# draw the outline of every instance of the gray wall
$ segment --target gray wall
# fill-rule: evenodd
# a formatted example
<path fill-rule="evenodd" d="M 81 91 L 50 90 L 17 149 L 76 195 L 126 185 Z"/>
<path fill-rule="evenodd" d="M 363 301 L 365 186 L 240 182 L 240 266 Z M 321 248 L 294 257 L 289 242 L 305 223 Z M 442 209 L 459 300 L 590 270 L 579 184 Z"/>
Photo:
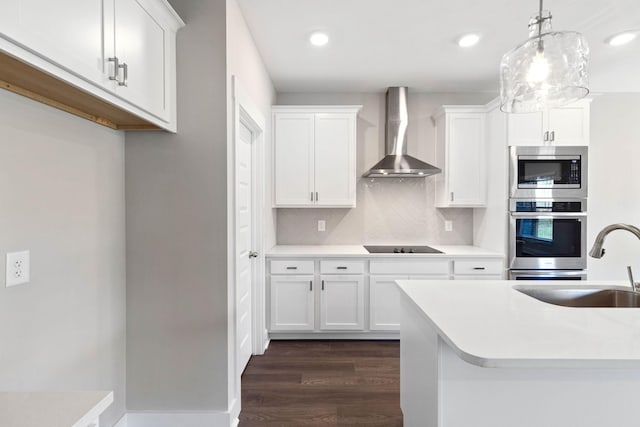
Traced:
<path fill-rule="evenodd" d="M 0 256 L 0 378 L 0 390 L 115 390 L 115 401 L 102 418 L 104 426 L 112 426 L 125 412 L 125 303 L 124 134 L 111 130 L 7 92 L 0 90 Z M 31 250 L 31 283 L 5 289 L 5 252 L 25 249 Z"/>
<path fill-rule="evenodd" d="M 279 209 L 277 217 L 277 244 L 339 244 L 394 243 L 472 244 L 473 238 L 472 209 L 435 209 L 434 204 L 434 179 L 381 179 L 359 178 L 357 186 L 357 207 L 353 209 Z M 357 104 L 364 105 L 358 120 L 357 141 L 357 170 L 359 176 L 383 157 L 384 149 L 385 93 L 357 94 L 279 93 L 277 99 L 278 105 L 327 104 Z M 409 111 L 408 154 L 434 164 L 435 152 L 434 128 L 430 118 L 433 112 L 442 104 L 485 104 L 495 96 L 490 94 L 459 94 L 415 93 L 409 92 Z M 317 220 L 326 220 L 326 232 L 317 232 Z M 444 220 L 453 220 L 453 232 L 444 232 Z"/>
<path fill-rule="evenodd" d="M 226 32 L 225 0 L 170 0 L 173 6 L 188 25 L 178 33 L 177 74 L 178 108 L 178 134 L 158 133 L 127 133 L 126 140 L 127 266 L 127 339 L 128 409 L 133 410 L 226 411 L 228 401 L 227 328 L 227 147 Z"/>
<path fill-rule="evenodd" d="M 598 231 L 607 225 L 618 222 L 629 223 L 640 227 L 640 169 L 637 164 L 640 157 L 640 94 L 615 94 L 611 93 L 595 97 L 591 107 L 591 138 L 589 152 L 589 188 L 588 245 L 592 244 Z M 588 258 L 589 279 L 600 280 L 615 279 L 626 280 L 626 265 L 634 266 L 636 281 L 640 276 L 640 241 L 628 232 L 616 231 L 609 235 L 605 243 L 606 255 L 600 259 Z"/>

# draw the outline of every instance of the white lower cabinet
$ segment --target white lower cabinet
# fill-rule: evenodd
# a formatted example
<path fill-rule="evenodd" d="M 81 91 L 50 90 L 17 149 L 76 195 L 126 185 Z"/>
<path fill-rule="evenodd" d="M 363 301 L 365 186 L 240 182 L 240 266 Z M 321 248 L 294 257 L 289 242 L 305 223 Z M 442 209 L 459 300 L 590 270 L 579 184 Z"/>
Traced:
<path fill-rule="evenodd" d="M 370 276 L 370 286 L 369 290 L 370 302 L 370 310 L 369 329 L 374 330 L 397 331 L 400 329 L 400 320 L 401 316 L 400 305 L 400 297 L 399 290 L 395 282 L 397 280 L 406 280 L 409 276 Z"/>
<path fill-rule="evenodd" d="M 333 275 L 322 275 L 321 277 L 320 298 L 320 330 L 363 330 L 365 326 L 364 321 L 365 317 L 364 276 L 360 275 L 343 276 Z"/>
<path fill-rule="evenodd" d="M 275 331 L 313 331 L 315 327 L 315 321 L 314 276 L 280 276 L 272 275 L 270 282 L 270 330 Z"/>
<path fill-rule="evenodd" d="M 406 275 L 380 276 L 370 275 L 369 300 L 369 308 L 370 312 L 369 321 L 369 329 L 372 331 L 399 331 L 401 315 L 400 306 L 400 292 L 395 281 L 400 280 L 449 280 L 449 275 Z"/>
<path fill-rule="evenodd" d="M 269 262 L 270 308 L 268 315 L 269 330 L 279 338 L 300 335 L 307 337 L 316 336 L 321 340 L 323 336 L 357 338 L 363 337 L 395 338 L 400 329 L 401 310 L 400 305 L 400 291 L 395 281 L 400 280 L 501 280 L 504 264 L 501 258 L 417 258 L 402 258 L 353 259 L 343 260 L 334 258 L 316 259 L 274 259 Z"/>

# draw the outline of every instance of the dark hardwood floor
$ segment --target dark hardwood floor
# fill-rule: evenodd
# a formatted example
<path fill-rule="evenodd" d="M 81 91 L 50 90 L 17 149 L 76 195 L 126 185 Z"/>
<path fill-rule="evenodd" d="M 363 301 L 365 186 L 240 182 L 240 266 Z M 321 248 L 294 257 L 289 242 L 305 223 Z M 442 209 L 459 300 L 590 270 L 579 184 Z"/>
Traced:
<path fill-rule="evenodd" d="M 402 426 L 402 417 L 399 401 L 399 341 L 272 341 L 265 355 L 252 357 L 242 377 L 242 409 L 239 427 L 286 426 L 360 426 L 393 427 Z"/>

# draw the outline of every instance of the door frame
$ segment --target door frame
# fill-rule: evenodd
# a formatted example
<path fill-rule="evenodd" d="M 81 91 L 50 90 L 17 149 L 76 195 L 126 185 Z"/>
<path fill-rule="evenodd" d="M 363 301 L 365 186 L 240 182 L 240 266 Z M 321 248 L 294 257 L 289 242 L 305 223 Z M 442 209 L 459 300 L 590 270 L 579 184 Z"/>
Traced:
<path fill-rule="evenodd" d="M 268 344 L 268 335 L 265 322 L 265 255 L 263 233 L 264 229 L 265 189 L 265 148 L 266 122 L 263 115 L 247 94 L 236 76 L 231 76 L 232 104 L 232 126 L 233 131 L 228 152 L 228 210 L 229 214 L 228 229 L 228 255 L 229 276 L 228 287 L 229 327 L 228 348 L 230 383 L 230 398 L 239 396 L 241 372 L 238 365 L 237 344 L 237 334 L 238 314 L 236 308 L 236 294 L 235 290 L 237 273 L 236 256 L 237 239 L 236 232 L 236 219 L 238 184 L 236 166 L 241 123 L 248 127 L 252 132 L 252 246 L 259 254 L 254 260 L 251 291 L 252 305 L 252 323 L 251 327 L 252 339 L 252 354 L 263 354 Z"/>

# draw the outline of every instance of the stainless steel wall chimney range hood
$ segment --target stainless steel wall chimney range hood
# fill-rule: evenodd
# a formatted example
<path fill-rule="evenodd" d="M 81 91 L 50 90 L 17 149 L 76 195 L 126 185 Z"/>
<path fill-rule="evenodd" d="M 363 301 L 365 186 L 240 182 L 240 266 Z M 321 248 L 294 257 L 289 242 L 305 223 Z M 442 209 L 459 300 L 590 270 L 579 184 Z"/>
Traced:
<path fill-rule="evenodd" d="M 407 87 L 389 87 L 386 94 L 386 124 L 385 157 L 365 173 L 363 177 L 410 177 L 421 178 L 440 173 L 441 169 L 406 154 L 407 150 L 407 132 L 408 122 L 407 99 Z"/>

